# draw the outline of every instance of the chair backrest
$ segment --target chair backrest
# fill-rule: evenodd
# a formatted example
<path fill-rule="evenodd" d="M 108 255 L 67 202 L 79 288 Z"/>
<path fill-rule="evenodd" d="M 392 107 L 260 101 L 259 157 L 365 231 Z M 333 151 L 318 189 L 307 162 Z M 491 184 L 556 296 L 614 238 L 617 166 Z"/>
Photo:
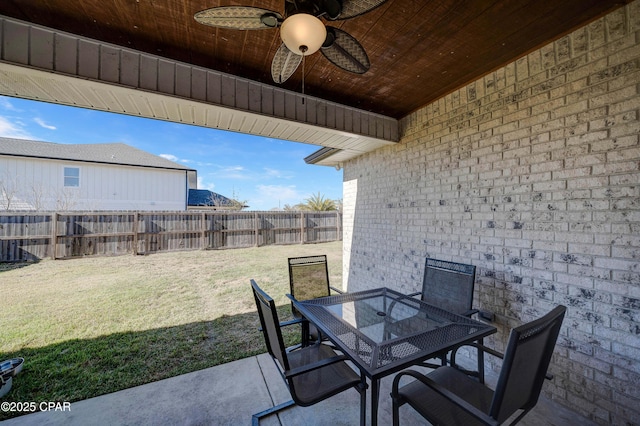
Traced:
<path fill-rule="evenodd" d="M 288 262 L 290 286 L 290 294 L 297 300 L 308 300 L 326 296 L 330 294 L 327 260 L 326 255 L 310 256 L 289 258 Z M 298 314 L 292 304 L 292 310 L 295 316 Z"/>
<path fill-rule="evenodd" d="M 268 351 L 272 357 L 278 361 L 283 370 L 288 370 L 290 368 L 277 314 L 276 305 L 272 298 L 263 291 L 252 278 L 251 284 L 255 301 L 259 315 L 262 331 Z"/>
<path fill-rule="evenodd" d="M 496 387 L 490 410 L 489 415 L 501 422 L 510 417 L 515 411 L 522 409 L 526 412 L 536 405 L 555 346 L 566 310 L 565 306 L 559 305 L 543 317 L 513 329 L 510 334 L 506 350 L 504 355 L 502 368 Z"/>
<path fill-rule="evenodd" d="M 428 303 L 458 314 L 464 314 L 472 308 L 476 266 L 464 264 L 430 258 L 426 258 L 422 292 L 422 300 Z"/>

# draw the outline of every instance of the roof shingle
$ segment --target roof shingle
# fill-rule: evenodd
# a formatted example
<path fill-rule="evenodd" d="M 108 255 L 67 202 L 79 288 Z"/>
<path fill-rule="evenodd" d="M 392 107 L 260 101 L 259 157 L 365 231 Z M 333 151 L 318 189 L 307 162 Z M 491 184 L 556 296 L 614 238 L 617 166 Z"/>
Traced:
<path fill-rule="evenodd" d="M 124 165 L 183 170 L 195 170 L 159 156 L 154 155 L 122 143 L 82 144 L 63 144 L 11 138 L 0 138 L 0 155 L 6 155 L 24 157 L 41 158 Z"/>

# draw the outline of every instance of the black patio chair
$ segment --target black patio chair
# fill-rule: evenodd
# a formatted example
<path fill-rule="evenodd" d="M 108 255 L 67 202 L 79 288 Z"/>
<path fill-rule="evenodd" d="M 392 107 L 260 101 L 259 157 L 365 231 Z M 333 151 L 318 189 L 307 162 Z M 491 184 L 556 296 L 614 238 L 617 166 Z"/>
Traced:
<path fill-rule="evenodd" d="M 497 425 L 507 420 L 518 411 L 523 410 L 510 424 L 514 424 L 521 420 L 537 403 L 566 310 L 565 306 L 558 306 L 539 319 L 512 329 L 504 355 L 482 345 L 475 345 L 481 350 L 504 360 L 495 390 L 491 389 L 452 366 L 443 366 L 426 375 L 410 370 L 401 371 L 394 379 L 391 394 L 393 402 L 393 426 L 399 425 L 399 407 L 407 402 L 433 425 Z M 405 375 L 418 379 L 400 387 L 400 381 Z"/>
<path fill-rule="evenodd" d="M 253 415 L 252 424 L 257 426 L 261 418 L 277 412 L 295 404 L 306 407 L 317 403 L 351 388 L 356 389 L 360 394 L 360 414 L 361 424 L 364 425 L 366 413 L 366 392 L 367 386 L 365 377 L 362 373 L 358 374 L 345 362 L 348 358 L 335 352 L 331 347 L 318 343 L 290 351 L 285 348 L 274 301 L 259 287 L 255 281 L 251 279 L 251 284 L 267 349 L 288 387 L 292 400 L 261 412 Z M 286 325 L 292 324 L 297 321 L 288 321 Z"/>
<path fill-rule="evenodd" d="M 470 316 L 479 311 L 476 309 L 472 309 L 476 267 L 474 265 L 458 263 L 430 258 L 426 258 L 424 271 L 422 292 L 413 295 L 421 294 L 421 299 L 426 302 L 457 314 L 465 316 Z"/>
<path fill-rule="evenodd" d="M 320 297 L 329 296 L 332 290 L 338 293 L 343 293 L 339 289 L 330 286 L 327 261 L 326 255 L 317 255 L 313 256 L 288 258 L 289 277 L 290 285 L 290 294 L 297 300 L 303 301 L 313 299 Z M 321 335 L 315 326 L 307 321 L 302 324 L 302 344 L 304 345 L 311 341 L 322 340 Z M 291 307 L 294 318 L 302 318 L 302 316 L 295 308 L 292 303 Z"/>
<path fill-rule="evenodd" d="M 422 301 L 456 314 L 469 317 L 479 311 L 472 308 L 476 269 L 474 265 L 458 263 L 430 258 L 426 258 L 423 279 L 422 291 L 410 294 L 410 296 L 420 296 Z M 388 327 L 388 331 L 393 333 L 395 327 L 407 327 L 411 322 L 411 318 L 397 322 Z M 435 356 L 440 359 L 440 365 L 447 365 L 447 352 Z M 437 363 L 423 362 L 424 366 L 435 368 L 440 367 Z"/>

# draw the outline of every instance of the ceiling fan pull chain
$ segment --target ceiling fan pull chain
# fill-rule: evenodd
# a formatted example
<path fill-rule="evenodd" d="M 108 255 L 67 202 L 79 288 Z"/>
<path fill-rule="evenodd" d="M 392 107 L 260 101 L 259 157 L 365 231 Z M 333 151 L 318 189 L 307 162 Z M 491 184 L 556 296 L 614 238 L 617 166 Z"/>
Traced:
<path fill-rule="evenodd" d="M 304 87 L 305 69 L 305 57 L 303 54 L 302 61 L 302 102 L 303 106 L 305 102 L 304 91 Z"/>

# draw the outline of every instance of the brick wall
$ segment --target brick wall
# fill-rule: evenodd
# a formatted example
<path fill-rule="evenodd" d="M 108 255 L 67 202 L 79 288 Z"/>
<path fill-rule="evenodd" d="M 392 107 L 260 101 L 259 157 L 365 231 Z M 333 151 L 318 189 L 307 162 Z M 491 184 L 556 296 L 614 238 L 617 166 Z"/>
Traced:
<path fill-rule="evenodd" d="M 344 166 L 345 283 L 351 290 L 388 286 L 408 292 L 420 289 L 425 256 L 476 264 L 478 268 L 475 306 L 495 313 L 499 334 L 489 343 L 503 350 L 509 328 L 542 315 L 559 303 L 569 307 L 551 369 L 557 376 L 543 388 L 546 395 L 601 424 L 639 424 L 640 415 L 640 4 L 639 0 L 488 75 L 402 119 L 400 143 L 351 160 Z"/>

